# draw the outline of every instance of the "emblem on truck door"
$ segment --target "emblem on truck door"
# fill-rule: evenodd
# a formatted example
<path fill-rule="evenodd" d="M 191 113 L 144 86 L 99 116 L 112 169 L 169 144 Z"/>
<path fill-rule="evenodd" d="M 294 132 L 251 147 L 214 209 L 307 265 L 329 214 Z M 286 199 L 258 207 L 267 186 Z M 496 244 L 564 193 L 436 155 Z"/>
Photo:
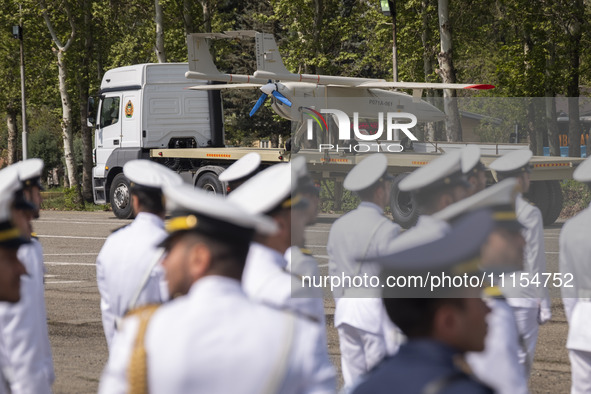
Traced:
<path fill-rule="evenodd" d="M 132 103 L 131 100 L 129 100 L 125 107 L 125 112 L 126 118 L 130 118 L 133 116 L 133 112 L 134 108 Z"/>

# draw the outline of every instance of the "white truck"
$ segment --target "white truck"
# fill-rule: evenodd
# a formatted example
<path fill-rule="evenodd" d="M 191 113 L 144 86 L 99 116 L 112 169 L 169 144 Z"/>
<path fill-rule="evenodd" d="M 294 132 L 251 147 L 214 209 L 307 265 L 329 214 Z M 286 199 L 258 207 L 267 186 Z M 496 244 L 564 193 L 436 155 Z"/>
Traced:
<path fill-rule="evenodd" d="M 224 133 L 220 95 L 218 91 L 197 91 L 184 89 L 197 83 L 184 78 L 188 68 L 187 63 L 141 64 L 113 69 L 106 72 L 100 86 L 97 118 L 89 120 L 95 127 L 93 182 L 94 202 L 98 204 L 111 203 L 115 214 L 122 219 L 132 216 L 129 192 L 129 183 L 122 173 L 122 167 L 127 161 L 142 158 L 149 158 L 151 148 L 189 148 L 224 147 Z M 190 177 L 190 163 L 173 160 L 168 160 L 167 165 L 181 173 L 186 177 Z"/>
<path fill-rule="evenodd" d="M 289 160 L 291 153 L 279 148 L 237 148 L 225 146 L 222 107 L 219 90 L 190 90 L 185 88 L 209 82 L 185 79 L 188 64 L 143 64 L 113 69 L 106 72 L 101 83 L 96 120 L 89 118 L 89 123 L 96 125 L 93 176 L 94 202 L 98 204 L 110 203 L 117 218 L 128 218 L 132 216 L 128 181 L 122 173 L 122 167 L 127 161 L 141 158 L 155 160 L 178 172 L 189 183 L 216 193 L 225 193 L 225 187 L 217 176 L 233 162 L 252 151 L 259 152 L 264 166 Z M 529 197 L 540 206 L 546 225 L 555 222 L 562 207 L 562 195 L 559 180 L 572 178 L 572 171 L 583 159 L 535 156 L 532 160 L 532 190 Z M 388 154 L 389 171 L 397 176 L 390 204 L 394 219 L 404 227 L 413 226 L 418 214 L 408 193 L 400 192 L 395 185 L 410 172 L 436 158 L 443 151 L 461 148 L 465 143 L 416 143 L 414 151 Z M 307 149 L 298 152 L 306 157 L 312 176 L 317 180 L 334 179 L 335 202 L 338 207 L 344 177 L 353 166 L 363 159 L 364 155 L 351 152 L 330 153 Z M 488 165 L 498 155 L 513 149 L 527 149 L 527 145 L 507 144 L 485 144 L 483 162 Z"/>

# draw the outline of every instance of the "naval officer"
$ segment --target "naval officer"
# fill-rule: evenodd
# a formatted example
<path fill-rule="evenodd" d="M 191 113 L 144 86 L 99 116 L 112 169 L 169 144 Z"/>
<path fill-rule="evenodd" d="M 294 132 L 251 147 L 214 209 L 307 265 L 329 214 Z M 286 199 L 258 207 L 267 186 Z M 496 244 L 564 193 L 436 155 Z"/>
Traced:
<path fill-rule="evenodd" d="M 389 317 L 404 333 L 408 339 L 394 356 L 387 358 L 367 374 L 365 378 L 354 390 L 355 394 L 375 394 L 397 392 L 408 394 L 436 393 L 440 394 L 493 393 L 491 389 L 476 379 L 465 366 L 464 353 L 471 351 L 483 351 L 487 329 L 486 317 L 489 309 L 479 296 L 481 291 L 480 286 L 460 285 L 452 287 L 438 287 L 431 293 L 428 287 L 384 287 L 384 303 Z M 428 280 L 430 274 L 438 276 L 444 274 L 454 278 L 469 275 L 480 275 L 479 257 L 482 245 L 487 241 L 493 228 L 492 212 L 486 210 L 480 210 L 466 215 L 452 224 L 450 230 L 436 239 L 406 250 L 378 258 L 382 266 L 381 278 L 386 284 L 386 278 L 393 278 L 397 281 L 410 275 Z"/>
<path fill-rule="evenodd" d="M 302 211 L 307 205 L 307 201 L 296 191 L 291 179 L 292 174 L 291 163 L 280 163 L 267 168 L 250 179 L 228 196 L 229 200 L 251 214 L 263 214 L 273 219 L 279 230 L 273 234 L 256 234 L 250 247 L 245 266 L 242 281 L 245 292 L 252 299 L 273 307 L 290 310 L 314 321 L 322 322 L 324 313 L 322 308 L 318 308 L 318 300 L 300 292 L 307 290 L 301 285 L 302 277 L 287 270 L 287 261 L 284 256 L 287 250 L 292 244 L 292 237 L 303 237 L 303 223 L 297 221 Z"/>
<path fill-rule="evenodd" d="M 227 168 L 219 175 L 218 179 L 223 182 L 227 183 L 227 193 L 230 193 L 257 173 L 260 167 L 261 162 L 261 158 L 259 154 L 255 152 L 250 152 L 239 159 Z"/>
<path fill-rule="evenodd" d="M 591 227 L 591 208 L 590 206 L 566 222 L 561 231 L 559 241 L 559 265 L 563 280 L 572 286 L 562 285 L 561 291 L 569 328 L 566 346 L 568 350 L 571 364 L 571 374 L 572 378 L 571 393 L 578 394 L 591 392 L 591 338 L 590 334 L 591 318 L 591 276 L 590 267 L 591 245 L 589 238 Z M 583 163 L 578 166 L 573 175 L 574 179 L 591 187 L 591 159 L 587 158 Z"/>
<path fill-rule="evenodd" d="M 24 244 L 30 242 L 26 236 L 30 234 L 20 232 L 20 228 L 15 225 L 13 215 L 15 211 L 13 208 L 14 204 L 15 194 L 20 187 L 20 182 L 16 171 L 0 171 L 0 302 L 17 303 L 21 297 L 21 280 L 27 273 L 25 267 L 19 260 L 17 254 L 18 249 Z M 6 355 L 0 350 L 0 394 L 7 394 L 11 392 L 10 385 L 10 381 L 12 377 L 8 372 L 9 363 Z M 3 336 L 0 335 L 0 346 L 3 347 Z"/>
<path fill-rule="evenodd" d="M 387 157 L 383 154 L 374 154 L 366 157 L 349 172 L 344 181 L 344 187 L 358 195 L 361 200 L 359 207 L 336 220 L 331 228 L 327 245 L 327 251 L 329 258 L 329 273 L 333 278 L 374 276 L 379 274 L 379 268 L 369 257 L 386 254 L 390 243 L 399 235 L 400 227 L 385 216 L 383 212 L 389 201 L 393 178 L 387 172 Z M 335 308 L 334 324 L 338 331 L 341 356 L 341 363 L 345 388 L 350 388 L 358 378 L 371 369 L 388 354 L 395 354 L 402 337 L 388 319 L 379 292 L 375 294 L 369 289 L 359 289 L 346 284 L 334 288 Z"/>
<path fill-rule="evenodd" d="M 480 147 L 473 144 L 471 144 L 461 149 L 461 166 L 463 174 L 465 174 L 469 187 L 466 195 L 470 196 L 485 189 L 487 180 L 486 175 L 486 168 L 480 159 L 481 155 Z"/>
<path fill-rule="evenodd" d="M 108 237 L 97 258 L 97 281 L 101 299 L 101 309 L 103 326 L 109 349 L 119 321 L 127 312 L 136 307 L 151 303 L 161 303 L 169 298 L 164 279 L 164 274 L 158 263 L 164 251 L 156 246 L 167 236 L 164 226 L 165 207 L 161 188 L 165 185 L 180 185 L 182 181 L 179 175 L 160 164 L 146 160 L 134 160 L 124 164 L 123 173 L 131 182 L 131 196 L 135 217 L 132 223 L 115 232 Z"/>
<path fill-rule="evenodd" d="M 147 392 L 172 394 L 201 393 L 216 394 L 239 393 L 249 394 L 280 393 L 335 393 L 335 371 L 319 349 L 319 331 L 325 328 L 291 313 L 275 309 L 250 300 L 243 291 L 240 282 L 250 242 L 254 234 L 270 234 L 277 229 L 276 223 L 267 217 L 246 212 L 229 201 L 185 185 L 175 187 L 165 187 L 164 191 L 174 217 L 166 224 L 170 235 L 162 242 L 168 253 L 163 263 L 171 293 L 188 293 L 155 310 L 149 307 L 124 320 L 121 333 L 115 338 L 109 360 L 101 380 L 99 393 Z"/>
<path fill-rule="evenodd" d="M 0 303 L 0 334 L 3 338 L 0 345 L 0 352 L 4 353 L 8 362 L 6 373 L 11 376 L 10 386 L 13 393 L 51 393 L 51 387 L 55 379 L 51 349 L 49 340 L 44 292 L 44 275 L 43 250 L 40 242 L 32 234 L 32 219 L 39 217 L 41 198 L 40 192 L 42 188 L 40 182 L 44 164 L 41 159 L 28 159 L 8 167 L 2 171 L 14 171 L 18 176 L 20 186 L 13 216 L 17 219 L 22 231 L 31 242 L 21 246 L 18 251 L 18 258 L 23 263 L 28 274 L 21 279 L 21 300 L 14 304 Z"/>
<path fill-rule="evenodd" d="M 487 317 L 488 329 L 485 341 L 485 349 L 480 352 L 470 352 L 466 354 L 466 360 L 475 376 L 495 390 L 496 394 L 528 394 L 528 382 L 524 367 L 519 360 L 519 350 L 523 345 L 512 309 L 498 287 L 500 278 L 495 276 L 495 281 L 485 288 L 484 299 L 491 310 Z M 490 208 L 493 212 L 495 227 L 488 240 L 481 250 L 481 265 L 495 275 L 522 270 L 523 264 L 523 252 L 525 241 L 521 233 L 522 227 L 518 221 L 515 212 L 515 201 L 518 190 L 517 179 L 509 178 L 452 205 L 434 215 L 437 218 L 452 222 L 461 215 L 482 208 Z"/>
<path fill-rule="evenodd" d="M 526 242 L 524 253 L 524 266 L 523 271 L 533 283 L 537 278 L 541 281 L 546 270 L 546 262 L 542 215 L 539 209 L 525 200 L 522 193 L 528 193 L 530 186 L 530 160 L 533 153 L 529 150 L 516 150 L 503 155 L 490 164 L 489 168 L 495 171 L 499 180 L 516 177 L 521 191 L 516 197 L 516 209 L 517 219 L 523 226 L 522 232 Z M 521 286 L 504 286 L 503 292 L 514 311 L 519 331 L 525 343 L 524 351 L 520 349 L 520 360 L 525 367 L 527 376 L 529 376 L 533 362 L 538 335 L 539 325 L 549 321 L 551 317 L 550 302 L 547 287 L 538 287 L 533 284 L 527 287 Z"/>
<path fill-rule="evenodd" d="M 470 187 L 462 170 L 462 150 L 455 150 L 444 154 L 433 160 L 423 167 L 419 168 L 403 179 L 398 185 L 400 190 L 412 193 L 413 203 L 417 205 L 420 215 L 416 225 L 405 232 L 393 242 L 391 246 L 392 250 L 403 250 L 439 237 L 448 230 L 448 225 L 445 221 L 433 217 L 433 214 L 466 197 Z"/>

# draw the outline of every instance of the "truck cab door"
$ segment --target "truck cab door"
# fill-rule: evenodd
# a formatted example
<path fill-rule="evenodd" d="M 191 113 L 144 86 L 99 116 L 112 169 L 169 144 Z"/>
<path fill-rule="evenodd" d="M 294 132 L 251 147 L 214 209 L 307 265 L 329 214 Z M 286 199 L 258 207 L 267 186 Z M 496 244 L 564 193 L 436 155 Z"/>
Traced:
<path fill-rule="evenodd" d="M 105 163 L 113 150 L 120 147 L 122 134 L 121 123 L 121 112 L 122 114 L 121 103 L 122 99 L 121 94 L 113 93 L 107 93 L 102 96 L 99 111 L 99 118 L 97 124 L 97 129 L 95 135 L 96 159 L 97 165 Z"/>
<path fill-rule="evenodd" d="M 140 98 L 140 90 L 135 91 L 128 91 L 123 94 L 122 101 L 122 117 L 121 124 L 122 136 L 120 144 L 121 148 L 133 148 L 137 149 L 142 146 L 141 135 L 141 127 L 140 123 L 141 117 L 141 110 L 139 96 Z"/>

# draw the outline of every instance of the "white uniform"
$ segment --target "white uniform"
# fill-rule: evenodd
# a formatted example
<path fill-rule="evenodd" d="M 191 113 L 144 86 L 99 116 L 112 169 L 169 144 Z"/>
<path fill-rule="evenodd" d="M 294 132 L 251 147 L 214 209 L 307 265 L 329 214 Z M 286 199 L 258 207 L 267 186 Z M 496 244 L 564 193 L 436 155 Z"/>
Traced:
<path fill-rule="evenodd" d="M 487 316 L 488 329 L 485 341 L 485 349 L 481 352 L 470 352 L 466 354 L 466 360 L 475 376 L 484 383 L 491 387 L 498 394 L 525 394 L 529 392 L 524 366 L 520 364 L 518 352 L 522 345 L 512 309 L 504 299 L 486 298 L 485 300 L 491 311 Z"/>
<path fill-rule="evenodd" d="M 209 276 L 196 281 L 187 296 L 178 298 L 156 311 L 148 325 L 145 338 L 149 391 L 153 393 L 182 394 L 199 392 L 213 394 L 241 393 L 245 394 L 284 393 L 334 393 L 336 389 L 335 372 L 325 352 L 321 351 L 319 330 L 325 328 L 289 313 L 279 311 L 249 300 L 244 293 L 238 281 L 220 276 Z M 127 370 L 129 357 L 138 325 L 138 320 L 133 317 L 125 320 L 121 333 L 115 339 L 113 349 L 101 380 L 99 393 L 114 394 L 127 392 Z"/>
<path fill-rule="evenodd" d="M 3 362 L 3 375 L 9 382 L 12 393 L 51 393 L 51 386 L 55 379 L 51 350 L 49 341 L 44 293 L 44 276 L 43 253 L 41 244 L 34 238 L 31 243 L 23 245 L 18 249 L 18 258 L 24 265 L 29 275 L 21 276 L 21 301 L 13 304 L 4 302 L 0 303 L 0 346 Z"/>
<path fill-rule="evenodd" d="M 97 258 L 97 281 L 101 299 L 102 322 L 109 349 L 116 330 L 116 321 L 127 313 L 130 302 L 139 288 L 143 278 L 156 258 L 157 245 L 167 236 L 163 220 L 154 214 L 142 212 L 138 214 L 135 220 L 129 225 L 115 232 L 108 237 Z M 146 305 L 152 303 L 162 303 L 168 299 L 163 268 L 158 264 L 153 270 L 137 301 L 136 306 Z"/>
<path fill-rule="evenodd" d="M 539 320 L 541 313 L 547 321 L 550 317 L 550 302 L 547 287 L 532 285 L 528 287 L 519 286 L 518 280 L 515 287 L 505 285 L 503 292 L 508 302 L 513 308 L 519 331 L 525 343 L 526 352 L 520 348 L 520 360 L 526 367 L 527 376 L 529 376 L 534 357 L 539 328 Z M 546 267 L 545 249 L 542 216 L 538 208 L 524 200 L 519 194 L 516 199 L 516 208 L 517 220 L 525 227 L 522 231 L 525 240 L 524 257 L 524 270 L 516 273 L 516 278 L 520 278 L 521 272 L 527 273 L 530 280 L 534 280 L 536 275 L 540 283 L 544 282 Z"/>
<path fill-rule="evenodd" d="M 343 375 L 346 387 L 350 387 L 363 374 L 372 368 L 387 354 L 395 354 L 401 341 L 401 336 L 388 317 L 379 294 L 380 289 L 370 292 L 375 298 L 351 298 L 352 289 L 346 286 L 334 290 L 336 308 L 334 322 L 339 334 Z M 340 278 L 344 276 L 352 278 L 356 276 L 379 276 L 380 268 L 374 263 L 362 260 L 369 256 L 378 256 L 388 254 L 389 246 L 400 232 L 400 227 L 384 216 L 383 211 L 378 205 L 368 202 L 361 202 L 358 208 L 344 215 L 335 222 L 330 231 L 327 247 L 329 258 L 329 274 Z"/>
<path fill-rule="evenodd" d="M 560 234 L 559 264 L 564 283 L 561 289 L 565 310 L 569 326 L 569 332 L 566 346 L 568 350 L 571 363 L 572 384 L 571 393 L 591 393 L 591 332 L 589 328 L 591 324 L 591 274 L 589 270 L 589 264 L 591 257 L 591 244 L 589 240 L 589 232 L 591 228 L 591 207 L 589 207 L 565 223 Z"/>
<path fill-rule="evenodd" d="M 283 255 L 277 251 L 261 244 L 251 242 L 242 279 L 242 284 L 244 291 L 250 299 L 278 309 L 284 309 L 289 310 L 303 317 L 319 322 L 318 300 L 314 298 L 307 298 L 302 294 L 301 277 L 287 271 L 287 262 Z"/>
<path fill-rule="evenodd" d="M 405 250 L 427 243 L 437 240 L 448 232 L 450 228 L 449 223 L 443 220 L 434 217 L 430 215 L 420 215 L 416 224 L 416 225 L 401 234 L 390 246 L 391 253 Z"/>
<path fill-rule="evenodd" d="M 324 327 L 325 323 L 325 318 L 323 294 L 323 288 L 316 285 L 321 284 L 321 278 L 318 263 L 313 256 L 303 252 L 299 247 L 292 246 L 288 248 L 284 256 L 287 261 L 286 270 L 299 278 L 297 294 L 292 295 L 305 297 L 310 299 L 310 310 L 317 321 L 319 321 Z M 305 279 L 305 284 L 300 282 Z"/>

